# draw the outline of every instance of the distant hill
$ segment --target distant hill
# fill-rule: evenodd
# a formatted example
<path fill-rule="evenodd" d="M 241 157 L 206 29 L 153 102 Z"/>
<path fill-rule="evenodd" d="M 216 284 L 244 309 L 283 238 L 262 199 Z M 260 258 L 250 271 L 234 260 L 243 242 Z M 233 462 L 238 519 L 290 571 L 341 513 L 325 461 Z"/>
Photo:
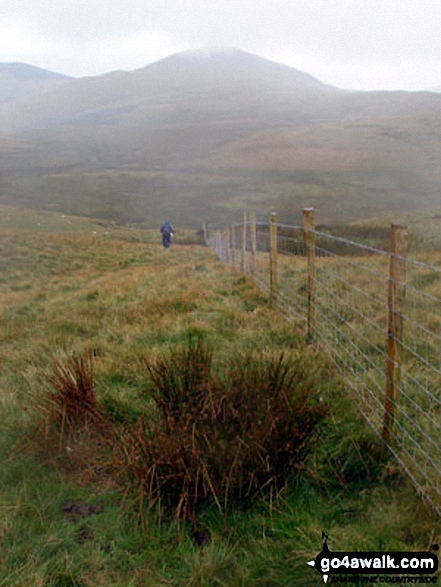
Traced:
<path fill-rule="evenodd" d="M 118 71 L 99 76 L 74 79 L 22 66 L 15 67 L 15 78 L 4 74 L 0 126 L 0 203 L 35 207 L 117 220 L 155 224 L 165 217 L 177 218 L 180 223 L 196 227 L 203 220 L 218 221 L 245 208 L 268 210 L 275 207 L 293 216 L 301 205 L 313 204 L 319 207 L 322 222 L 357 219 L 361 215 L 378 215 L 379 211 L 433 205 L 439 193 L 439 171 L 441 95 L 431 92 L 351 92 L 329 86 L 306 73 L 236 49 L 183 52 L 131 72 Z"/>
<path fill-rule="evenodd" d="M 70 77 L 63 74 L 57 73 L 34 66 L 15 62 L 10 63 L 0 63 L 0 74 L 7 75 L 12 79 L 24 81 L 56 80 L 67 79 Z"/>
<path fill-rule="evenodd" d="M 53 72 L 29 65 L 21 63 L 0 63 L 0 104 L 2 103 L 20 100 L 27 96 L 40 94 L 52 89 L 61 82 L 72 79 L 65 75 Z"/>
<path fill-rule="evenodd" d="M 50 88 L 46 84 L 44 93 L 26 91 L 8 100 L 4 116 L 0 123 L 0 132 L 22 132 L 84 126 L 89 130 L 105 126 L 126 128 L 181 124 L 232 124 L 255 128 L 282 125 L 300 125 L 412 113 L 440 106 L 441 100 L 429 93 L 383 92 L 347 92 L 324 84 L 310 75 L 239 50 L 226 49 L 214 51 L 193 51 L 176 54 L 143 68 L 129 72 L 113 72 L 100 76 L 75 79 L 66 79 Z M 39 75 L 38 82 L 47 84 L 50 78 Z M 5 78 L 4 85 L 8 94 L 8 82 Z M 61 78 L 53 74 L 52 82 Z"/>
<path fill-rule="evenodd" d="M 315 94 L 331 89 L 310 75 L 238 50 L 223 50 L 209 53 L 199 52 L 186 52 L 171 56 L 146 67 L 130 72 L 112 72 L 101 76 L 72 79 L 44 95 L 27 93 L 16 97 L 15 103 L 9 103 L 0 130 L 11 132 L 23 132 L 69 126 L 97 126 L 110 124 L 116 126 L 172 124 L 179 123 L 224 122 L 228 119 L 235 122 L 254 121 L 264 118 L 268 123 L 292 121 L 297 121 L 307 106 L 305 100 L 311 92 Z M 287 106 L 293 101 L 298 104 L 296 110 Z"/>

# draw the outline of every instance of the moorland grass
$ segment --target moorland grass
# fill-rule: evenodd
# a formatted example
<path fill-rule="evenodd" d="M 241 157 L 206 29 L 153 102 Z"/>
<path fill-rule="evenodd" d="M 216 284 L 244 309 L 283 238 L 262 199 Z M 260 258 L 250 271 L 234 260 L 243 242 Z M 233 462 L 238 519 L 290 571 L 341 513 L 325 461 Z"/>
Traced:
<path fill-rule="evenodd" d="M 17 587 L 38 586 L 248 586 L 319 585 L 322 578 L 304 563 L 320 551 L 322 529 L 328 532 L 334 550 L 422 550 L 441 540 L 439 521 L 414 492 L 393 462 L 386 456 L 349 401 L 342 382 L 320 355 L 302 345 L 289 323 L 271 309 L 266 299 L 251 283 L 217 261 L 209 251 L 199 246 L 175 247 L 166 251 L 134 231 L 116 231 L 106 235 L 49 233 L 7 230 L 1 234 L 4 262 L 0 292 L 1 337 L 0 502 L 0 585 Z M 212 367 L 220 372 L 233 356 L 267 349 L 296 359 L 330 410 L 299 471 L 277 496 L 274 491 L 256 496 L 245 506 L 236 505 L 226 516 L 221 514 L 210 499 L 198 511 L 197 525 L 210 531 L 211 542 L 201 549 L 192 539 L 192 527 L 141 501 L 138 494 L 112 475 L 112 459 L 106 447 L 89 446 L 87 437 L 77 436 L 73 446 L 45 441 L 45 427 L 34 428 L 40 416 L 40 399 L 48 397 L 45 376 L 55 358 L 64 365 L 70 356 L 92 352 L 95 393 L 108 418 L 117 425 L 134 426 L 149 405 L 144 392 L 150 381 L 142 356 L 155 360 L 187 341 L 189 332 L 202 337 L 214 350 Z M 70 521 L 62 507 L 74 501 L 101 505 L 102 512 Z"/>

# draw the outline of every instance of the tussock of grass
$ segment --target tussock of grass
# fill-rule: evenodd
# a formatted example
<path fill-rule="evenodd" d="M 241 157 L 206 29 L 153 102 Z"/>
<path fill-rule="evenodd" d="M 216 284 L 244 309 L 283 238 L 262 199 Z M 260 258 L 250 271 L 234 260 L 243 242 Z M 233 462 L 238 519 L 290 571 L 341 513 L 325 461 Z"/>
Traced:
<path fill-rule="evenodd" d="M 151 394 L 156 410 L 147 414 L 125 447 L 123 458 L 128 471 L 152 502 L 157 501 L 174 508 L 177 518 L 193 519 L 198 506 L 209 498 L 215 502 L 221 513 L 226 512 L 230 501 L 245 500 L 264 489 L 280 491 L 305 454 L 306 443 L 325 414 L 324 404 L 312 402 L 313 391 L 299 374 L 295 363 L 286 359 L 283 355 L 246 355 L 230 360 L 223 375 L 213 373 L 212 365 L 212 350 L 201 341 L 191 339 L 188 346 L 175 349 L 168 356 L 145 362 L 152 380 Z"/>
<path fill-rule="evenodd" d="M 39 396 L 40 405 L 34 408 L 37 416 L 36 424 L 40 413 L 45 419 L 45 434 L 40 440 L 41 445 L 48 448 L 50 453 L 54 452 L 51 448 L 58 445 L 59 453 L 58 460 L 68 469 L 77 469 L 82 482 L 96 480 L 101 476 L 105 483 L 113 484 L 110 472 L 109 448 L 116 442 L 117 431 L 111 419 L 107 417 L 97 398 L 93 369 L 93 353 L 89 350 L 83 354 L 74 355 L 65 360 L 53 359 L 51 366 L 43 375 L 48 388 L 46 394 Z"/>
<path fill-rule="evenodd" d="M 53 417 L 60 419 L 61 429 L 70 428 L 80 425 L 85 425 L 96 420 L 98 413 L 98 407 L 93 375 L 92 355 L 89 351 L 86 355 L 73 355 L 66 364 L 58 360 L 53 361 L 51 369 L 46 375 L 46 379 L 51 389 L 48 395 L 48 400 L 53 410 L 51 410 Z"/>

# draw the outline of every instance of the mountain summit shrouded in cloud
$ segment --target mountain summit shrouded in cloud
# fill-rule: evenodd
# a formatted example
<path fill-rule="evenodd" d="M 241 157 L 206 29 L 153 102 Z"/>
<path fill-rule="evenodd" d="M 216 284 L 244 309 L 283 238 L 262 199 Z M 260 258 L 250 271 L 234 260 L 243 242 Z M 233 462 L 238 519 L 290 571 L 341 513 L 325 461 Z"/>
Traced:
<path fill-rule="evenodd" d="M 206 49 L 175 54 L 142 68 L 128 72 L 118 71 L 94 77 L 53 79 L 46 73 L 40 75 L 38 91 L 34 91 L 35 81 L 20 80 L 21 92 L 8 93 L 8 79 L 4 84 L 6 96 L 12 97 L 4 107 L 4 115 L 0 121 L 0 132 L 24 132 L 36 130 L 84 126 L 89 129 L 103 125 L 147 127 L 168 124 L 234 124 L 239 128 L 244 127 L 256 129 L 269 126 L 298 125 L 409 113 L 430 108 L 431 98 L 396 92 L 349 92 L 328 86 L 308 74 L 237 49 Z"/>
<path fill-rule="evenodd" d="M 225 48 L 205 48 L 186 51 L 172 55 L 145 68 L 140 71 L 151 70 L 158 68 L 165 73 L 165 70 L 184 76 L 188 84 L 189 76 L 194 76 L 192 81 L 199 81 L 203 83 L 209 80 L 221 82 L 233 82 L 245 84 L 277 83 L 306 88 L 325 88 L 324 84 L 312 76 L 292 68 L 235 48 L 223 47 Z"/>
<path fill-rule="evenodd" d="M 276 119 L 282 123 L 287 114 L 292 123 L 297 116 L 298 108 L 291 110 L 289 103 L 296 100 L 302 93 L 330 91 L 329 87 L 308 74 L 236 49 L 209 49 L 175 54 L 142 68 L 128 72 L 117 71 L 95 77 L 77 78 L 65 78 L 65 83 L 54 86 L 51 79 L 41 69 L 40 86 L 47 82 L 43 96 L 42 87 L 36 92 L 29 91 L 32 86 L 25 87 L 25 81 L 21 80 L 23 90 L 21 94 L 15 94 L 15 102 L 8 104 L 7 114 L 2 121 L 2 130 L 9 131 L 43 128 L 53 128 L 59 125 L 81 124 L 87 120 L 87 124 L 111 123 L 116 124 L 133 123 L 138 124 L 176 121 L 180 117 L 183 122 L 241 118 L 264 118 L 270 123 Z M 287 106 L 291 111 L 288 115 Z"/>
<path fill-rule="evenodd" d="M 295 198 L 307 205 L 320 199 L 323 221 L 343 217 L 335 202 L 346 199 L 344 218 L 355 218 L 358 197 L 367 215 L 373 210 L 430 205 L 438 196 L 440 182 L 438 128 L 441 117 L 441 95 L 430 92 L 352 92 L 326 85 L 309 74 L 236 49 L 209 49 L 175 54 L 134 71 L 115 71 L 95 77 L 69 78 L 20 65 L 15 68 L 16 77 L 4 76 L 4 67 L 0 64 L 3 97 L 0 110 L 1 185 L 0 203 L 28 205 L 84 215 L 134 221 L 147 217 L 153 222 L 179 211 L 181 221 L 194 225 L 240 206 L 273 207 L 292 211 Z M 23 74 L 33 70 L 34 77 Z"/>

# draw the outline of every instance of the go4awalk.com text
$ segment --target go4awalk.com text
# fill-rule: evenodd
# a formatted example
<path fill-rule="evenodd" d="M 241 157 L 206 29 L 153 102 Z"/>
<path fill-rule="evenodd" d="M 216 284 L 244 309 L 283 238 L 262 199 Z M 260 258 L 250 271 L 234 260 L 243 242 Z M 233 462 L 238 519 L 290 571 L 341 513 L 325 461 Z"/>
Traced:
<path fill-rule="evenodd" d="M 332 577 L 333 582 L 337 580 L 341 583 L 348 583 L 355 580 L 356 584 L 408 584 L 436 584 L 439 580 L 435 574 L 438 569 L 438 557 L 436 553 L 439 545 L 433 545 L 433 552 L 331 552 L 328 546 L 328 536 L 322 532 L 323 546 L 321 552 L 312 560 L 306 563 L 321 574 L 325 584 Z"/>

